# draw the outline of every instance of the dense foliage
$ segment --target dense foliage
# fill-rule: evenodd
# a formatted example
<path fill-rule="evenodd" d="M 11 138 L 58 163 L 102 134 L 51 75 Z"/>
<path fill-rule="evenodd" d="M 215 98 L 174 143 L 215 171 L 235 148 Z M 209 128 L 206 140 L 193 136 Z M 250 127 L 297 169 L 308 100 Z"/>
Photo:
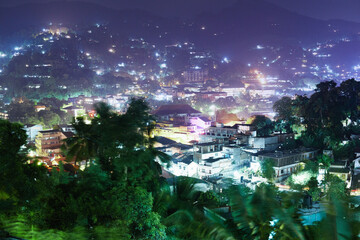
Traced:
<path fill-rule="evenodd" d="M 274 110 L 277 114 L 278 121 L 284 122 L 286 126 L 289 126 L 300 135 L 302 144 L 306 146 L 316 147 L 322 149 L 332 149 L 338 151 L 342 147 L 343 141 L 352 141 L 351 135 L 360 135 L 360 82 L 350 79 L 342 82 L 338 87 L 334 81 L 322 82 L 317 85 L 315 92 L 310 97 L 304 96 L 296 96 L 293 100 L 288 97 L 284 97 L 274 104 Z"/>
<path fill-rule="evenodd" d="M 64 165 L 60 164 L 59 169 L 47 169 L 34 159 L 28 159 L 26 146 L 26 135 L 20 124 L 0 120 L 0 182 L 0 235 L 10 235 L 30 239 L 194 239 L 356 239 L 360 233 L 358 211 L 345 190 L 344 182 L 334 176 L 326 175 L 325 181 L 320 184 L 310 173 L 308 181 L 295 190 L 287 192 L 279 191 L 272 183 L 259 185 L 254 190 L 241 186 L 233 185 L 221 192 L 208 191 L 203 193 L 197 189 L 198 180 L 182 177 L 173 178 L 168 181 L 161 177 L 161 167 L 159 163 L 168 164 L 168 157 L 153 148 L 152 131 L 155 123 L 149 112 L 149 108 L 143 99 L 131 100 L 126 113 L 122 115 L 115 114 L 106 104 L 96 105 L 97 115 L 88 125 L 81 117 L 72 123 L 77 134 L 64 142 L 64 152 L 69 160 L 85 166 L 84 170 L 65 171 Z M 309 225 L 301 218 L 300 211 L 304 206 L 306 193 L 312 195 L 314 199 L 323 201 L 324 208 L 323 215 Z M 305 120 L 310 118 L 307 108 L 297 107 L 295 99 L 290 111 L 296 111 L 294 124 L 306 124 L 306 134 L 312 135 L 313 127 Z M 330 160 L 322 155 L 321 159 L 307 163 L 304 170 L 313 173 L 317 172 L 319 165 L 328 167 Z M 338 125 L 326 116 L 325 112 L 314 120 L 320 128 Z M 263 176 L 272 180 L 274 172 L 270 161 L 260 167 L 266 170 Z M 358 118 L 352 116 L 358 112 L 346 111 L 354 126 Z M 219 207 L 232 210 L 227 214 L 223 214 Z M 268 119 L 260 119 L 258 124 L 267 123 Z M 299 117 L 303 110 L 303 121 Z M 315 132 L 320 131 L 314 127 Z"/>

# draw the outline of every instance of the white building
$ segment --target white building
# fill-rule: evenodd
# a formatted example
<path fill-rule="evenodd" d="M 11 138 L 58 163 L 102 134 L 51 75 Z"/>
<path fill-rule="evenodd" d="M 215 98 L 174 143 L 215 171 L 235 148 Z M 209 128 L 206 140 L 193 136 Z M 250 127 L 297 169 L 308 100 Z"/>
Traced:
<path fill-rule="evenodd" d="M 278 137 L 279 136 L 275 136 L 259 137 L 252 136 L 250 137 L 249 138 L 249 146 L 256 149 L 269 150 L 274 150 L 279 146 Z"/>
<path fill-rule="evenodd" d="M 31 142 L 35 141 L 35 138 L 38 133 L 43 130 L 43 126 L 39 124 L 35 125 L 31 124 L 28 124 L 24 126 L 24 130 L 25 130 L 28 137 L 28 139 L 27 140 Z"/>
<path fill-rule="evenodd" d="M 256 157 L 259 162 L 264 161 L 272 161 L 274 165 L 274 168 L 277 181 L 281 181 L 285 179 L 298 169 L 301 161 L 314 159 L 318 151 L 310 149 L 297 149 L 299 150 L 273 152 L 260 154 Z"/>

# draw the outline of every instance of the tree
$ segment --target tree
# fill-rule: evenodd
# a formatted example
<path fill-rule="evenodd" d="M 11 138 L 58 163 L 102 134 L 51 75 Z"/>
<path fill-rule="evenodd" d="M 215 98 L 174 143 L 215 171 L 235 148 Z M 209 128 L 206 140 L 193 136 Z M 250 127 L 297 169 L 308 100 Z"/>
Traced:
<path fill-rule="evenodd" d="M 273 110 L 277 113 L 276 118 L 280 120 L 289 121 L 294 117 L 294 113 L 292 105 L 292 99 L 289 97 L 285 97 L 287 96 L 281 98 L 281 99 L 274 103 L 273 108 Z"/>
<path fill-rule="evenodd" d="M 38 118 L 41 123 L 47 128 L 53 128 L 55 125 L 59 125 L 61 121 L 60 116 L 57 114 L 51 111 L 47 110 L 43 110 L 38 113 Z"/>
<path fill-rule="evenodd" d="M 65 139 L 64 145 L 62 149 L 65 153 L 66 157 L 68 161 L 72 161 L 79 162 L 84 160 L 87 162 L 91 163 L 97 155 L 99 145 L 96 134 L 93 129 L 94 127 L 93 125 L 89 125 L 85 123 L 83 118 L 78 118 L 77 121 L 73 121 L 72 126 L 74 127 L 76 134 L 72 137 Z"/>
<path fill-rule="evenodd" d="M 255 126 L 257 130 L 257 136 L 263 137 L 261 136 L 267 136 L 271 134 L 274 130 L 274 125 L 272 121 L 268 118 L 263 115 L 256 115 L 251 118 L 247 120 L 247 123 Z"/>
<path fill-rule="evenodd" d="M 261 168 L 262 176 L 267 179 L 271 182 L 273 182 L 275 177 L 274 163 L 273 162 L 271 159 L 265 159 L 261 161 Z"/>
<path fill-rule="evenodd" d="M 353 79 L 349 79 L 349 80 L 342 82 L 339 87 L 340 93 L 343 98 L 344 96 L 345 102 L 343 108 L 346 112 L 347 117 L 351 120 L 351 124 L 354 124 L 358 122 L 360 118 L 360 113 L 359 109 L 360 103 L 360 82 L 356 81 Z"/>
<path fill-rule="evenodd" d="M 327 170 L 330 168 L 332 162 L 334 162 L 334 159 L 327 155 L 323 154 L 317 157 L 317 162 L 323 167 Z"/>
<path fill-rule="evenodd" d="M 34 117 L 36 117 L 36 112 L 34 106 L 34 102 L 24 98 L 11 102 L 9 106 L 7 108 L 9 116 L 9 120 L 13 122 L 27 123 L 28 119 Z"/>
<path fill-rule="evenodd" d="M 314 201 L 318 201 L 320 200 L 321 190 L 318 185 L 319 185 L 317 180 L 316 177 L 311 177 L 310 180 L 307 185 L 308 185 L 309 190 L 308 191 L 313 200 Z"/>
<path fill-rule="evenodd" d="M 325 177 L 325 181 L 324 183 L 326 190 L 325 194 L 328 199 L 345 200 L 347 197 L 348 196 L 346 188 L 346 183 L 338 177 L 334 175 L 330 174 L 327 174 Z"/>
<path fill-rule="evenodd" d="M 2 167 L 0 169 L 0 185 L 1 199 L 7 202 L 16 202 L 9 206 L 9 209 L 17 205 L 15 203 L 30 201 L 28 200 L 36 198 L 40 187 L 39 185 L 41 182 L 36 179 L 43 179 L 45 175 L 45 169 L 35 163 L 33 164 L 26 164 L 29 159 L 27 156 L 27 148 L 25 147 L 27 136 L 21 125 L 17 123 L 11 123 L 4 120 L 0 120 L 0 163 Z"/>

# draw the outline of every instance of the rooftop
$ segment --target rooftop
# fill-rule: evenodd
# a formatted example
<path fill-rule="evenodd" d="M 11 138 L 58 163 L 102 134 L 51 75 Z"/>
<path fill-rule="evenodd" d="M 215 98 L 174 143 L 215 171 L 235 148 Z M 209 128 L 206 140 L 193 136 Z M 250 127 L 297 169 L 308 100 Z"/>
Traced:
<path fill-rule="evenodd" d="M 44 130 L 39 132 L 43 134 L 49 133 L 53 133 L 60 132 L 60 130 L 58 129 L 53 129 L 49 130 Z"/>
<path fill-rule="evenodd" d="M 72 132 L 64 132 L 62 133 L 66 136 L 65 137 L 69 138 L 74 136 L 74 133 Z"/>
<path fill-rule="evenodd" d="M 201 113 L 190 106 L 191 105 L 185 104 L 174 104 L 170 105 L 163 105 L 153 112 L 154 115 L 162 116 L 167 115 L 186 114 L 197 114 Z"/>
<path fill-rule="evenodd" d="M 156 142 L 157 142 L 163 145 L 172 145 L 177 143 L 177 142 L 165 137 L 160 137 L 162 136 L 158 137 L 155 138 Z"/>

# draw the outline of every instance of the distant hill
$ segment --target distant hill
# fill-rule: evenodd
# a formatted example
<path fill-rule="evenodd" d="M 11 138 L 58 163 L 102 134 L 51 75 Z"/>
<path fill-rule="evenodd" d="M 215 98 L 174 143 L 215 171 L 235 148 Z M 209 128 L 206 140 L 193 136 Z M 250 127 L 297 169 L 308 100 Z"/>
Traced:
<path fill-rule="evenodd" d="M 214 44 L 222 43 L 226 51 L 232 51 L 226 47 L 234 48 L 234 42 L 241 48 L 241 44 L 246 44 L 266 43 L 267 41 L 285 44 L 296 44 L 300 42 L 303 44 L 313 43 L 317 41 L 335 39 L 354 34 L 360 32 L 360 24 L 351 22 L 334 20 L 330 21 L 324 21 L 300 15 L 262 0 L 240 0 L 231 7 L 225 9 L 218 14 L 204 14 L 197 17 L 196 22 L 201 25 L 207 26 L 208 35 L 194 36 L 197 37 L 202 37 L 204 41 L 207 38 L 213 39 L 217 38 Z M 212 33 L 218 33 L 216 37 Z"/>
<path fill-rule="evenodd" d="M 68 1 L 39 4 L 28 4 L 10 8 L 0 8 L 0 38 L 5 38 L 21 31 L 32 29 L 39 29 L 50 22 L 69 24 L 87 25 L 105 21 L 114 31 L 131 36 L 141 36 L 149 40 L 156 40 L 165 43 L 187 40 L 191 40 L 203 47 L 210 47 L 221 52 L 240 53 L 245 49 L 257 43 L 275 42 L 280 44 L 291 45 L 300 43 L 307 44 L 322 40 L 339 38 L 360 32 L 360 24 L 343 21 L 324 21 L 303 16 L 272 4 L 263 0 L 239 0 L 238 2 L 216 14 L 210 13 L 204 13 L 185 22 L 177 19 L 166 19 L 141 10 L 116 10 L 90 3 Z"/>

